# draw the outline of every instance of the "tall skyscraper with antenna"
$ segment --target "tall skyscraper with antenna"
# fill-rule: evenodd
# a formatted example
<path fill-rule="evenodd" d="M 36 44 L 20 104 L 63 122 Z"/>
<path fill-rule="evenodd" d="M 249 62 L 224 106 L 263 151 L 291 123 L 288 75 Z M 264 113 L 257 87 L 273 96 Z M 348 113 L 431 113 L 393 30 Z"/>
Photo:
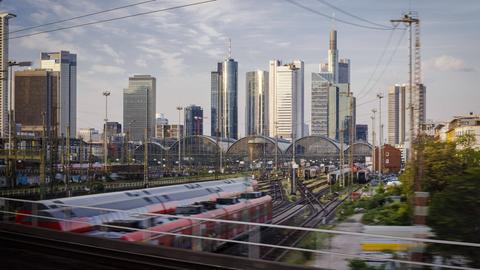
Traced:
<path fill-rule="evenodd" d="M 343 129 L 344 141 L 348 142 L 350 138 L 349 134 L 351 134 L 350 129 L 355 127 L 355 105 L 356 101 L 350 89 L 350 59 L 339 59 L 338 43 L 337 38 L 337 32 L 334 28 L 330 33 L 329 37 L 328 62 L 320 65 L 320 72 L 316 73 L 312 73 L 311 116 L 311 135 L 317 135 L 326 136 L 339 141 L 341 134 L 340 130 Z"/>
<path fill-rule="evenodd" d="M 221 137 L 238 139 L 238 63 L 231 56 L 231 42 L 229 38 L 228 55 L 222 62 L 217 63 L 217 70 L 211 72 L 211 135 Z"/>

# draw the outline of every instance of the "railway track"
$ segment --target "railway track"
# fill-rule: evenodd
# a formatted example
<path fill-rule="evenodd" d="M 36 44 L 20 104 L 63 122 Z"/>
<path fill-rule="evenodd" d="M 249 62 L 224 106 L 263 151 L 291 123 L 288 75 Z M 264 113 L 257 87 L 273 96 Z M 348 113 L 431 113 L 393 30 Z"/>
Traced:
<path fill-rule="evenodd" d="M 322 209 L 320 209 L 313 207 L 310 214 L 298 225 L 298 227 L 313 228 L 319 224 L 328 222 L 333 216 L 334 212 L 348 199 L 347 195 L 344 199 L 335 198 L 324 205 Z M 288 246 L 295 246 L 310 232 L 300 231 L 291 231 L 285 232 L 285 230 L 276 230 L 269 236 L 264 237 L 275 245 Z M 280 261 L 285 256 L 288 251 L 284 249 L 276 248 L 266 248 L 263 252 L 261 258 L 266 260 L 275 261 Z"/>
<path fill-rule="evenodd" d="M 338 207 L 343 203 L 345 199 L 341 200 L 336 197 L 327 203 L 323 203 L 318 199 L 329 192 L 329 187 L 326 181 L 310 182 L 307 186 L 300 181 L 296 183 L 302 197 L 295 202 L 288 202 L 280 180 L 271 180 L 269 193 L 273 199 L 273 212 L 272 223 L 291 226 L 314 228 L 323 222 L 327 222 L 331 218 Z M 305 237 L 308 232 L 287 230 L 272 228 L 263 228 L 260 237 L 262 243 L 275 245 L 288 246 L 295 246 Z M 272 261 L 278 261 L 288 252 L 284 249 L 276 248 L 260 247 L 260 258 Z M 231 254 L 235 255 L 242 254 L 247 255 L 246 251 L 247 245 L 226 245 L 220 252 L 226 254 Z M 312 191 L 320 188 L 320 190 L 314 193 Z"/>

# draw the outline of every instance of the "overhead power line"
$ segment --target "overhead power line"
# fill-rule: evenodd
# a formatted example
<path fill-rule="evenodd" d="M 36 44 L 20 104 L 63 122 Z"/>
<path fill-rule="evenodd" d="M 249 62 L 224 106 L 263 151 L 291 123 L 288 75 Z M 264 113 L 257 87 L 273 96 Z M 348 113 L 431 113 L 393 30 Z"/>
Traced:
<path fill-rule="evenodd" d="M 376 63 L 373 71 L 369 77 L 367 81 L 357 95 L 359 96 L 366 90 L 376 73 L 381 63 L 382 62 L 387 50 L 390 46 L 391 41 L 393 37 L 393 35 L 395 31 L 391 31 L 389 35 L 386 43 L 383 49 L 381 54 Z"/>
<path fill-rule="evenodd" d="M 406 31 L 404 30 L 402 33 L 402 35 L 398 41 L 398 42 L 386 64 L 383 69 L 379 75 L 379 76 L 375 81 L 373 85 L 362 95 L 358 98 L 360 99 L 364 97 L 372 90 L 373 90 L 378 83 L 381 79 L 386 71 L 389 67 L 397 51 L 405 36 Z"/>
<path fill-rule="evenodd" d="M 205 1 L 195 2 L 187 4 L 181 5 L 160 9 L 128 15 L 101 20 L 84 23 L 64 27 L 60 27 L 55 29 L 48 30 L 36 32 L 29 34 L 22 35 L 9 38 L 10 39 L 16 39 L 33 36 L 48 33 L 64 30 L 76 28 L 103 23 L 108 22 L 129 18 L 134 17 L 167 11 L 179 9 L 194 6 L 196 6 L 212 2 L 216 2 L 218 0 L 207 0 Z"/>
<path fill-rule="evenodd" d="M 317 15 L 339 22 L 350 25 L 362 28 L 374 30 L 392 30 L 395 28 L 391 27 L 381 27 L 371 26 L 359 24 L 334 17 L 320 12 L 316 10 L 301 4 L 292 0 L 284 0 L 296 6 L 306 10 Z"/>
<path fill-rule="evenodd" d="M 107 13 L 113 11 L 127 8 L 144 4 L 156 1 L 158 0 L 147 0 L 149 1 L 144 1 L 127 5 L 117 7 L 99 11 L 94 12 L 65 19 L 63 19 L 46 23 L 34 26 L 27 27 L 12 31 L 9 32 L 10 34 L 15 33 L 26 31 L 42 27 L 51 25 L 65 22 L 88 17 L 104 13 Z"/>
<path fill-rule="evenodd" d="M 336 10 L 344 14 L 352 17 L 364 22 L 380 27 L 385 28 L 390 28 L 390 26 L 377 23 L 371 21 L 367 19 L 365 19 L 361 17 L 344 10 L 332 4 L 327 1 L 323 0 L 316 0 L 330 7 L 331 8 Z"/>

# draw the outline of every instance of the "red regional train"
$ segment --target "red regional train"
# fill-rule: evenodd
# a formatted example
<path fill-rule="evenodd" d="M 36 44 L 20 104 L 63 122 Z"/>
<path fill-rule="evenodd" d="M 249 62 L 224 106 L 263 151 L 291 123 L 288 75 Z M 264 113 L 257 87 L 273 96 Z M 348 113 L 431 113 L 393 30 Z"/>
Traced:
<path fill-rule="evenodd" d="M 22 224 L 39 226 L 63 231 L 80 232 L 91 231 L 94 226 L 108 223 L 117 220 L 130 217 L 132 214 L 153 213 L 165 214 L 174 213 L 177 207 L 188 205 L 201 201 L 215 201 L 219 198 L 228 198 L 237 196 L 242 193 L 256 191 L 257 183 L 253 180 L 236 178 L 234 179 L 152 188 L 99 194 L 39 201 L 34 203 L 27 204 L 21 209 L 17 211 L 16 222 Z M 122 212 L 106 211 L 101 209 L 123 210 Z M 35 219 L 30 216 L 33 212 L 40 217 Z M 75 207 L 80 206 L 86 208 Z"/>
<path fill-rule="evenodd" d="M 212 221 L 204 221 L 200 219 L 211 219 L 260 223 L 270 223 L 272 219 L 272 198 L 262 192 L 250 192 L 242 194 L 240 198 L 219 198 L 214 202 L 201 202 L 176 208 L 175 214 L 178 218 L 153 217 L 149 215 L 133 215 L 128 219 L 117 220 L 106 224 L 111 226 L 99 226 L 98 230 L 91 231 L 86 235 L 119 239 L 187 249 L 198 251 L 214 251 L 225 242 L 218 240 L 197 239 L 189 236 L 199 236 L 223 239 L 235 239 L 249 232 L 251 228 L 247 225 Z M 188 216 L 196 220 L 181 218 Z M 136 229 L 134 231 L 128 228 Z"/>

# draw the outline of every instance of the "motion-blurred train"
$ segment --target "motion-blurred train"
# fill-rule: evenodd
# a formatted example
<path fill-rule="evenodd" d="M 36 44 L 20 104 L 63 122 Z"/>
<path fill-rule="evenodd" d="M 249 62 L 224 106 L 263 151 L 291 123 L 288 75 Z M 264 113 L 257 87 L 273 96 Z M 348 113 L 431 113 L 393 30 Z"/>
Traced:
<path fill-rule="evenodd" d="M 108 237 L 118 238 L 123 240 L 139 242 L 147 242 L 151 244 L 190 249 L 198 251 L 210 251 L 215 250 L 225 242 L 223 241 L 205 240 L 189 237 L 193 235 L 197 236 L 210 237 L 224 239 L 235 239 L 246 233 L 253 228 L 247 225 L 221 222 L 186 219 L 156 218 L 158 219 L 150 219 L 147 226 L 135 226 L 135 228 L 142 229 L 148 229 L 143 231 L 115 230 L 106 233 L 104 229 L 94 232 L 90 235 L 101 235 L 108 234 Z M 221 198 L 217 199 L 216 203 L 208 202 L 197 203 L 193 205 L 184 206 L 176 208 L 176 215 L 180 217 L 188 216 L 193 218 L 202 219 L 214 219 L 260 223 L 270 223 L 272 218 L 272 198 L 261 192 L 254 192 L 250 193 L 245 193 L 239 198 Z M 128 224 L 130 220 L 115 223 L 115 224 L 124 226 Z M 139 219 L 143 222 L 142 218 Z"/>
<path fill-rule="evenodd" d="M 90 231 L 94 226 L 119 220 L 134 214 L 155 213 L 164 214 L 175 213 L 177 207 L 188 205 L 196 202 L 205 201 L 215 202 L 219 198 L 229 198 L 238 196 L 243 193 L 256 191 L 257 182 L 252 180 L 236 178 L 234 179 L 152 188 L 99 194 L 39 201 L 34 203 L 26 203 L 21 209 L 17 210 L 16 223 L 39 226 L 63 231 L 80 232 Z M 36 215 L 41 217 L 35 219 L 30 215 Z"/>
<path fill-rule="evenodd" d="M 307 179 L 313 179 L 319 176 L 321 173 L 322 172 L 320 167 L 316 166 L 309 166 L 304 169 L 304 178 Z"/>
<path fill-rule="evenodd" d="M 366 184 L 368 181 L 368 171 L 364 169 L 359 169 L 355 167 L 354 167 L 353 171 L 355 182 L 359 183 L 360 184 Z M 331 186 L 332 185 L 336 183 L 340 177 L 340 170 L 336 170 L 331 172 L 327 175 L 328 182 Z M 349 176 L 352 171 L 352 169 L 345 165 L 342 171 L 342 172 L 345 177 L 349 177 Z"/>

